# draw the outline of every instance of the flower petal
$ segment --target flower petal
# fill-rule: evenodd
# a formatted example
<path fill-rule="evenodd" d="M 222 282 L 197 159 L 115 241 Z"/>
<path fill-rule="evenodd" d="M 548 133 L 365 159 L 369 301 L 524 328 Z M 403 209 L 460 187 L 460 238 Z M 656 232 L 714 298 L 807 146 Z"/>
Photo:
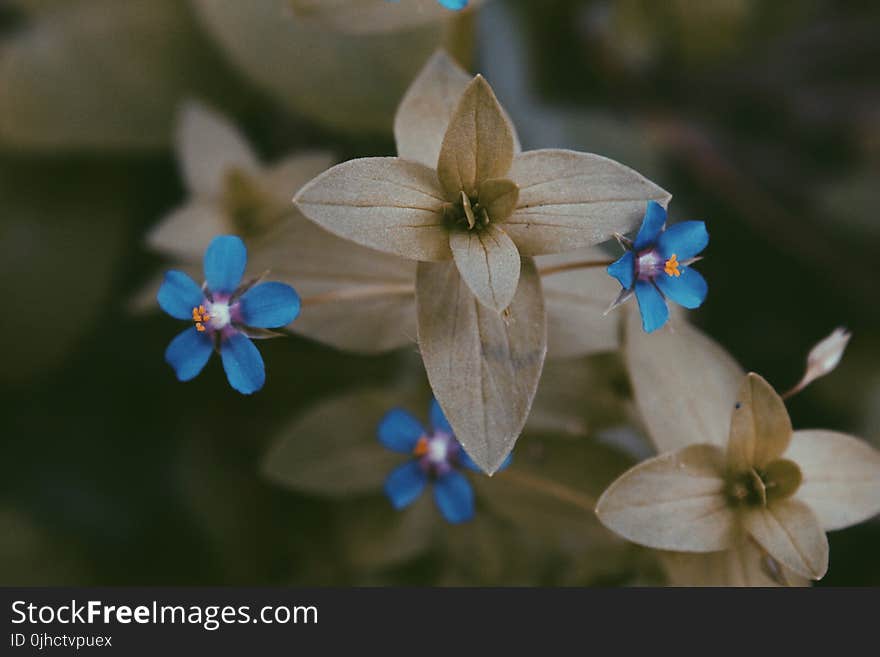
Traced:
<path fill-rule="evenodd" d="M 743 514 L 743 525 L 746 531 L 775 559 L 788 568 L 805 577 L 816 580 L 821 579 L 827 570 L 829 553 L 827 538 L 817 518 L 806 504 L 796 499 L 789 498 L 777 501 L 765 508 L 751 509 Z"/>
<path fill-rule="evenodd" d="M 441 211 L 446 202 L 435 171 L 417 163 L 395 158 L 363 158 L 345 162 L 328 170 L 303 187 L 294 199 L 295 204 L 308 219 L 338 236 L 368 247 L 407 258 L 426 261 L 449 259 L 448 233 Z"/>
<path fill-rule="evenodd" d="M 189 262 L 198 262 L 214 236 L 229 231 L 229 223 L 218 205 L 202 201 L 198 201 L 183 206 L 174 210 L 162 219 L 145 237 L 150 248 L 163 254 Z"/>
<path fill-rule="evenodd" d="M 608 274 L 618 280 L 623 289 L 631 289 L 635 281 L 635 256 L 633 251 L 627 251 L 616 261 L 611 265 L 607 267 Z"/>
<path fill-rule="evenodd" d="M 438 401 L 434 398 L 432 398 L 430 406 L 430 420 L 433 431 L 440 431 L 451 435 L 455 435 L 446 418 Z"/>
<path fill-rule="evenodd" d="M 397 452 L 408 454 L 412 453 L 419 439 L 425 434 L 425 430 L 421 423 L 407 411 L 399 408 L 395 408 L 388 411 L 380 421 L 377 432 L 380 443 L 388 449 Z"/>
<path fill-rule="evenodd" d="M 680 261 L 685 261 L 696 256 L 705 249 L 709 241 L 709 235 L 704 222 L 696 221 L 686 221 L 672 225 L 659 235 L 657 242 L 659 253 L 665 258 L 670 258 L 674 253 Z"/>
<path fill-rule="evenodd" d="M 460 10 L 466 7 L 468 3 L 468 0 L 439 0 L 440 4 L 448 9 L 453 10 Z"/>
<path fill-rule="evenodd" d="M 168 314 L 176 319 L 191 320 L 193 308 L 198 307 L 204 300 L 204 295 L 200 287 L 185 273 L 173 269 L 165 273 L 164 279 L 157 295 L 157 300 L 161 308 Z"/>
<path fill-rule="evenodd" d="M 384 485 L 385 492 L 395 509 L 399 510 L 404 508 L 416 500 L 422 492 L 427 482 L 427 477 L 417 461 L 411 460 L 394 469 L 388 476 Z"/>
<path fill-rule="evenodd" d="M 179 118 L 176 139 L 177 153 L 186 183 L 191 192 L 211 197 L 219 196 L 223 187 L 225 174 L 233 169 L 254 173 L 259 170 L 259 162 L 248 143 L 229 120 L 215 111 L 198 102 L 190 101 L 184 106 Z"/>
<path fill-rule="evenodd" d="M 688 309 L 695 309 L 702 305 L 707 295 L 708 285 L 700 273 L 689 267 L 681 267 L 681 275 L 677 277 L 662 273 L 655 278 L 654 282 L 663 294 L 669 299 Z"/>
<path fill-rule="evenodd" d="M 522 260 L 520 283 L 513 301 L 504 316 L 488 309 L 477 301 L 462 279 L 453 263 L 419 263 L 416 286 L 419 346 L 434 395 L 441 403 L 457 438 L 483 470 L 491 474 L 496 471 L 512 449 L 523 428 L 534 398 L 546 354 L 546 320 L 539 276 L 530 258 Z"/>
<path fill-rule="evenodd" d="M 801 430 L 794 433 L 785 457 L 798 464 L 804 480 L 794 497 L 808 505 L 826 531 L 841 529 L 864 521 L 880 512 L 880 452 L 864 441 L 841 433 L 821 430 Z"/>
<path fill-rule="evenodd" d="M 640 251 L 654 244 L 660 235 L 667 218 L 667 212 L 665 208 L 655 201 L 649 201 L 647 207 L 643 220 L 633 246 L 636 251 Z"/>
<path fill-rule="evenodd" d="M 493 178 L 482 182 L 479 186 L 478 195 L 480 204 L 486 209 L 491 221 L 495 224 L 500 224 L 507 220 L 518 204 L 519 187 L 512 181 L 505 178 Z"/>
<path fill-rule="evenodd" d="M 568 251 L 600 243 L 619 233 L 629 232 L 637 225 L 645 210 L 646 202 L 653 199 L 665 205 L 671 197 L 667 192 L 631 169 L 614 161 L 597 155 L 557 149 L 527 151 L 516 157 L 507 176 L 519 185 L 519 206 L 503 226 L 525 256 Z"/>
<path fill-rule="evenodd" d="M 596 507 L 597 516 L 605 526 L 631 541 L 653 548 L 689 552 L 707 552 L 725 549 L 733 544 L 736 531 L 735 513 L 725 496 L 724 453 L 718 446 L 702 444 L 688 447 L 650 459 L 632 468 L 618 478 L 601 496 Z"/>
<path fill-rule="evenodd" d="M 474 515 L 474 494 L 473 489 L 465 476 L 456 471 L 451 471 L 436 482 L 434 486 L 434 498 L 437 505 L 445 519 L 452 524 L 458 524 L 472 519 Z"/>
<path fill-rule="evenodd" d="M 783 566 L 777 570 L 762 549 L 752 540 L 745 536 L 733 548 L 719 552 L 705 553 L 663 552 L 658 555 L 669 577 L 669 585 L 680 587 L 692 587 L 696 586 L 713 587 L 723 586 L 732 587 L 776 587 L 781 586 L 800 587 L 809 586 L 809 579 L 803 578 Z"/>
<path fill-rule="evenodd" d="M 783 401 L 766 380 L 754 373 L 749 373 L 741 383 L 732 415 L 728 447 L 728 457 L 730 466 L 734 471 L 741 472 L 754 468 L 760 469 L 781 456 L 788 448 L 792 435 L 792 425 Z"/>
<path fill-rule="evenodd" d="M 744 373 L 734 359 L 716 342 L 686 322 L 675 322 L 674 329 L 649 335 L 643 332 L 637 312 L 629 311 L 625 324 L 624 354 L 637 406 L 652 439 L 659 452 L 671 451 L 691 444 L 708 443 L 726 447 L 730 428 L 731 414 Z"/>
<path fill-rule="evenodd" d="M 248 290 L 240 299 L 242 318 L 247 326 L 258 328 L 276 328 L 285 326 L 293 321 L 300 313 L 300 298 L 296 291 L 289 285 L 277 282 L 267 282 L 258 284 Z"/>
<path fill-rule="evenodd" d="M 472 460 L 463 447 L 460 452 L 459 459 L 461 466 L 469 470 L 483 474 L 486 472 Z M 496 474 L 506 469 L 512 463 L 512 453 L 510 453 L 504 460 L 495 472 Z"/>
<path fill-rule="evenodd" d="M 394 125 L 394 132 L 399 156 L 404 159 L 418 162 L 433 169 L 437 167 L 440 151 L 447 128 L 460 99 L 472 78 L 444 51 L 438 50 L 429 60 L 407 91 L 397 110 Z"/>
<path fill-rule="evenodd" d="M 221 345 L 221 356 L 225 372 L 230 385 L 236 390 L 244 394 L 251 394 L 261 389 L 265 382 L 265 370 L 263 360 L 257 348 L 250 339 L 241 334 L 236 334 L 224 340 Z"/>
<path fill-rule="evenodd" d="M 653 284 L 646 281 L 638 280 L 635 285 L 635 291 L 642 320 L 643 329 L 646 333 L 650 333 L 662 327 L 667 322 L 669 315 L 667 304 L 663 297 Z"/>
<path fill-rule="evenodd" d="M 169 344 L 165 352 L 165 360 L 174 370 L 179 381 L 188 381 L 196 377 L 202 370 L 208 361 L 213 349 L 213 340 L 203 332 L 199 332 L 195 327 L 191 327 L 178 334 Z"/>
<path fill-rule="evenodd" d="M 247 252 L 243 241 L 237 236 L 224 235 L 214 238 L 205 253 L 203 265 L 207 284 L 211 292 L 231 293 L 239 286 L 247 264 Z"/>
<path fill-rule="evenodd" d="M 499 313 L 509 306 L 517 290 L 521 266 L 519 253 L 514 243 L 501 228 L 491 225 L 480 231 L 457 231 L 451 234 L 449 242 L 456 265 L 463 279 L 481 304 Z"/>
<path fill-rule="evenodd" d="M 451 119 L 443 140 L 437 166 L 437 173 L 448 200 L 455 201 L 463 190 L 468 196 L 476 195 L 479 185 L 489 179 L 506 177 L 514 157 L 514 137 L 510 124 L 488 82 L 478 74 L 466 88 Z"/>

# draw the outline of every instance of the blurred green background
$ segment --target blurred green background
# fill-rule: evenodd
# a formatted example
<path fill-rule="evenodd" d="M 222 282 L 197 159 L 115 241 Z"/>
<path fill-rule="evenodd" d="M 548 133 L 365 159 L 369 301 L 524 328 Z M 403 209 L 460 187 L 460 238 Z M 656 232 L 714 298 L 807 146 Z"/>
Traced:
<path fill-rule="evenodd" d="M 470 527 L 447 528 L 428 503 L 396 515 L 379 493 L 323 495 L 278 487 L 260 475 L 260 464 L 277 435 L 309 408 L 360 388 L 422 389 L 410 410 L 424 418 L 427 387 L 412 348 L 380 357 L 353 356 L 296 337 L 261 344 L 270 377 L 263 392 L 249 399 L 231 392 L 216 361 L 192 384 L 178 384 L 161 355 L 180 326 L 165 316 L 128 313 L 129 300 L 164 263 L 144 247 L 144 233 L 186 196 L 171 148 L 174 116 L 183 99 L 198 98 L 232 117 L 267 161 L 307 147 L 331 150 L 339 159 L 395 152 L 389 125 L 405 87 L 435 46 L 444 42 L 486 75 L 519 129 L 524 149 L 558 146 L 604 154 L 635 168 L 674 193 L 671 218 L 707 220 L 713 240 L 700 269 L 710 283 L 710 299 L 692 318 L 740 361 L 782 389 L 798 380 L 808 348 L 840 324 L 855 334 L 841 367 L 789 403 L 795 428 L 823 427 L 853 433 L 880 447 L 880 306 L 877 302 L 880 208 L 880 4 L 868 2 L 721 0 L 636 1 L 488 0 L 476 16 L 358 37 L 299 25 L 279 0 L 7 0 L 0 4 L 0 256 L 3 357 L 0 369 L 0 584 L 654 584 L 663 580 L 650 554 L 610 539 L 578 508 L 531 508 L 514 493 L 479 482 L 480 516 Z M 581 462 L 594 495 L 632 460 L 617 447 L 560 437 L 546 427 L 522 438 L 516 459 L 555 480 L 578 479 L 570 464 Z M 831 571 L 819 585 L 880 585 L 880 523 L 876 520 L 831 535 Z M 614 358 L 602 356 L 585 366 L 608 376 L 576 382 L 585 415 L 595 411 L 598 429 L 614 428 L 625 418 L 627 383 Z M 367 413 L 351 433 L 370 433 L 377 418 Z"/>

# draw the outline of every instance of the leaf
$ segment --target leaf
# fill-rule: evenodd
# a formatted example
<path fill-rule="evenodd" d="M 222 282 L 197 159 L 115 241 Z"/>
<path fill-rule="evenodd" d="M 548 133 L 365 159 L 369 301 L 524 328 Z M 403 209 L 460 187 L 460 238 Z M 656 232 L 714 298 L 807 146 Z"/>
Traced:
<path fill-rule="evenodd" d="M 0 74 L 0 141 L 18 148 L 43 150 L 154 149 L 168 146 L 175 114 L 182 98 L 193 95 L 217 96 L 226 89 L 222 67 L 198 33 L 184 6 L 177 0 L 93 0 L 89 2 L 64 2 L 33 15 L 25 28 L 14 33 L 5 41 Z"/>
<path fill-rule="evenodd" d="M 231 62 L 243 75 L 297 113 L 328 127 L 350 133 L 388 133 L 397 104 L 423 64 L 442 41 L 445 28 L 443 22 L 433 22 L 385 34 L 346 34 L 319 26 L 293 14 L 288 0 L 190 0 L 190 4 L 207 31 Z M 404 8 L 389 5 L 389 11 Z"/>
<path fill-rule="evenodd" d="M 466 231 L 455 231 L 450 236 L 449 245 L 460 274 L 480 303 L 486 307 L 499 313 L 509 306 L 517 290 L 520 272 L 520 256 L 511 239 L 498 227 L 491 224 L 482 230 Z"/>
<path fill-rule="evenodd" d="M 420 263 L 417 272 L 416 296 L 419 344 L 431 386 L 457 437 L 474 461 L 490 474 L 496 471 L 512 449 L 524 425 L 534 398 L 546 352 L 546 322 L 539 278 L 532 261 L 526 258 L 522 263 L 519 287 L 511 305 L 502 316 L 478 303 L 460 276 L 454 263 Z"/>
<path fill-rule="evenodd" d="M 394 158 L 365 158 L 347 161 L 328 170 L 303 187 L 294 199 L 295 204 L 306 217 L 334 234 L 362 245 L 406 258 L 430 261 L 448 259 L 450 255 L 448 234 L 441 210 L 445 202 L 434 171 L 416 163 Z"/>
<path fill-rule="evenodd" d="M 659 452 L 671 451 L 691 444 L 706 443 L 727 447 L 731 415 L 743 374 L 741 368 L 720 345 L 683 320 L 674 320 L 662 330 L 647 335 L 642 329 L 638 311 L 632 307 L 626 309 L 624 354 L 637 405 L 649 433 Z"/>
<path fill-rule="evenodd" d="M 339 537 L 340 546 L 345 558 L 357 570 L 374 570 L 390 567 L 410 560 L 427 551 L 433 545 L 441 520 L 430 494 L 423 494 L 419 499 L 402 511 L 396 511 L 386 497 L 353 500 L 340 508 L 334 519 Z"/>
<path fill-rule="evenodd" d="M 514 138 L 512 128 L 490 86 L 482 76 L 477 75 L 466 88 L 451 119 L 443 140 L 437 166 L 438 177 L 448 200 L 455 201 L 463 190 L 469 196 L 476 196 L 480 183 L 493 178 L 504 178 L 509 171 L 514 154 Z"/>
<path fill-rule="evenodd" d="M 633 170 L 612 160 L 597 155 L 557 149 L 547 149 L 526 152 L 516 156 L 507 176 L 519 185 L 520 191 L 517 209 L 505 224 L 505 229 L 523 254 L 536 255 L 568 251 L 597 244 L 611 238 L 616 233 L 626 233 L 638 225 L 642 218 L 648 201 L 655 200 L 665 206 L 670 201 L 671 195 Z"/>
<path fill-rule="evenodd" d="M 733 470 L 743 472 L 754 468 L 761 469 L 784 453 L 788 446 L 792 435 L 792 425 L 783 401 L 771 386 L 757 374 L 749 373 L 741 385 L 732 415 L 728 447 L 728 455 L 729 465 Z"/>
<path fill-rule="evenodd" d="M 798 464 L 804 479 L 794 498 L 806 503 L 817 517 L 825 531 L 841 529 L 864 521 L 880 512 L 880 452 L 864 441 L 841 433 L 822 430 L 803 430 L 795 432 L 785 456 Z"/>
<path fill-rule="evenodd" d="M 179 115 L 176 136 L 177 155 L 184 179 L 191 192 L 208 196 L 219 196 L 223 189 L 226 174 L 232 170 L 256 174 L 261 167 L 257 157 L 247 142 L 235 127 L 226 117 L 196 101 L 188 101 L 183 107 Z"/>
<path fill-rule="evenodd" d="M 815 580 L 821 579 L 827 571 L 829 551 L 827 538 L 816 517 L 806 504 L 796 499 L 790 498 L 773 502 L 767 508 L 753 508 L 743 513 L 743 527 L 770 555 L 786 567 L 803 576 Z"/>
<path fill-rule="evenodd" d="M 269 269 L 269 278 L 291 284 L 303 299 L 303 309 L 298 319 L 289 326 L 292 331 L 336 348 L 363 353 L 377 353 L 413 344 L 416 338 L 415 283 L 416 266 L 414 262 L 381 253 L 339 238 L 316 226 L 291 207 L 292 212 L 276 230 L 250 245 L 250 270 L 256 273 Z"/>
<path fill-rule="evenodd" d="M 801 577 L 781 566 L 781 578 L 768 561 L 768 557 L 751 539 L 743 538 L 732 549 L 710 553 L 659 552 L 659 557 L 669 577 L 669 585 L 683 587 L 701 586 L 706 587 L 773 587 L 783 585 L 802 587 L 809 586 L 809 580 Z"/>
<path fill-rule="evenodd" d="M 628 540 L 653 548 L 676 551 L 707 552 L 725 549 L 733 545 L 737 530 L 735 514 L 725 495 L 724 460 L 722 451 L 718 446 L 704 444 L 691 446 L 647 460 L 626 472 L 607 489 L 597 503 L 596 513 L 602 523 Z"/>
<path fill-rule="evenodd" d="M 600 352 L 617 350 L 620 345 L 619 333 L 622 313 L 604 313 L 620 291 L 619 284 L 607 274 L 604 266 L 541 274 L 548 319 L 548 358 L 566 358 L 582 356 Z M 608 255 L 596 247 L 563 253 L 536 257 L 536 264 L 541 272 L 580 262 L 600 262 L 608 259 Z"/>
<path fill-rule="evenodd" d="M 279 432 L 272 447 L 263 461 L 262 472 L 272 482 L 301 492 L 332 497 L 340 497 L 368 493 L 380 493 L 385 479 L 390 471 L 405 460 L 405 456 L 388 451 L 379 442 L 376 436 L 376 429 L 381 418 L 388 409 L 397 406 L 415 409 L 427 406 L 424 402 L 419 405 L 399 392 L 390 389 L 381 391 L 360 391 L 329 399 L 318 404 Z"/>
<path fill-rule="evenodd" d="M 426 23 L 450 18 L 453 14 L 436 0 L 409 0 L 396 6 L 385 0 L 288 0 L 295 15 L 305 21 L 312 22 L 318 26 L 354 34 L 367 33 L 385 33 L 408 28 Z M 469 7 L 477 7 L 483 0 L 471 0 Z"/>
<path fill-rule="evenodd" d="M 399 157 L 420 163 L 436 169 L 442 144 L 448 125 L 461 97 L 472 79 L 445 51 L 438 50 L 433 54 L 417 77 L 410 86 L 400 104 L 395 115 L 394 132 Z"/>

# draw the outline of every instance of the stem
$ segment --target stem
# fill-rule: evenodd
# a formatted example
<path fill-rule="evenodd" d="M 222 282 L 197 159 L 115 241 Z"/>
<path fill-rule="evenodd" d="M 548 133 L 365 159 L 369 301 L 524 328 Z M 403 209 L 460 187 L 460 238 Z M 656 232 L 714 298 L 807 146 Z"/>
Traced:
<path fill-rule="evenodd" d="M 518 469 L 512 468 L 503 473 L 504 479 L 531 490 L 542 493 L 548 496 L 572 505 L 593 514 L 595 507 L 595 500 L 566 486 L 539 476 L 530 474 Z"/>
<path fill-rule="evenodd" d="M 365 299 L 390 295 L 405 295 L 414 294 L 414 286 L 407 284 L 388 284 L 384 285 L 361 286 L 349 288 L 342 288 L 321 294 L 303 298 L 302 306 L 318 305 L 338 301 Z"/>
<path fill-rule="evenodd" d="M 607 267 L 614 263 L 614 260 L 604 260 L 600 261 L 581 261 L 551 266 L 539 269 L 539 275 L 543 276 L 547 276 L 563 272 L 581 269 L 585 269 L 603 267 Z"/>

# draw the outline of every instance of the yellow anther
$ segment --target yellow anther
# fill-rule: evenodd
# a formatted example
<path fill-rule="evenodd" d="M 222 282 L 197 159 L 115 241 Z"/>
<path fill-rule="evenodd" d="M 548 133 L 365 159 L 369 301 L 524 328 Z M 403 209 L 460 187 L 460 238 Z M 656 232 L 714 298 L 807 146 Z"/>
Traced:
<path fill-rule="evenodd" d="M 423 436 L 419 438 L 419 439 L 413 451 L 414 455 L 419 457 L 425 455 L 428 450 L 428 442 L 427 437 Z"/>
<path fill-rule="evenodd" d="M 664 269 L 666 274 L 671 277 L 681 277 L 680 264 L 678 261 L 677 256 L 678 255 L 674 254 L 666 261 Z"/>
<path fill-rule="evenodd" d="M 198 332 L 203 332 L 206 330 L 204 325 L 202 323 L 198 322 L 197 321 L 196 326 Z"/>
<path fill-rule="evenodd" d="M 212 317 L 208 314 L 204 314 L 203 317 L 203 321 L 209 321 L 211 318 Z"/>

